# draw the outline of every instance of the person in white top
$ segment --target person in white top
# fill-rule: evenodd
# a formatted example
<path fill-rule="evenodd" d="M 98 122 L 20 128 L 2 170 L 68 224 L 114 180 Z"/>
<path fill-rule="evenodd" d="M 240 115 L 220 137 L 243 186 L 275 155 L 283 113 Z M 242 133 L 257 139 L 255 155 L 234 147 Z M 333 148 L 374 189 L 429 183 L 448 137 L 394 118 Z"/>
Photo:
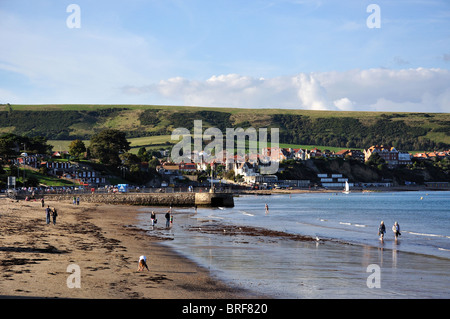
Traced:
<path fill-rule="evenodd" d="M 397 221 L 396 221 L 393 226 L 392 228 L 392 232 L 393 231 L 395 236 L 395 240 L 397 240 L 399 235 L 401 235 L 400 231 L 400 227 Z"/>
<path fill-rule="evenodd" d="M 143 255 L 139 257 L 138 270 L 138 271 L 142 271 L 146 268 L 149 272 L 149 269 L 146 263 L 146 258 L 147 260 L 146 256 Z"/>

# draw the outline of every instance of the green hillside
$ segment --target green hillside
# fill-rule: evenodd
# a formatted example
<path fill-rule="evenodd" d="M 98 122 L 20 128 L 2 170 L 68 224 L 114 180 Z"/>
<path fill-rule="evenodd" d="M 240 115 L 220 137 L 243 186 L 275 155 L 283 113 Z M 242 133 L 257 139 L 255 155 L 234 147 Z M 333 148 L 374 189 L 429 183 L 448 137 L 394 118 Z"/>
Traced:
<path fill-rule="evenodd" d="M 127 136 L 138 145 L 161 144 L 170 139 L 170 135 L 176 127 L 193 128 L 194 120 L 203 120 L 203 127 L 216 127 L 224 131 L 228 127 L 280 128 L 280 143 L 299 145 L 326 145 L 331 147 L 354 148 L 366 148 L 374 144 L 394 145 L 399 149 L 412 151 L 421 150 L 446 149 L 450 148 L 450 113 L 402 113 L 317 111 L 299 110 L 226 108 L 147 105 L 1 105 L 0 110 L 0 133 L 9 133 L 32 136 L 43 136 L 50 140 L 70 140 L 77 139 L 88 140 L 94 134 L 106 128 L 113 128 L 126 132 Z"/>

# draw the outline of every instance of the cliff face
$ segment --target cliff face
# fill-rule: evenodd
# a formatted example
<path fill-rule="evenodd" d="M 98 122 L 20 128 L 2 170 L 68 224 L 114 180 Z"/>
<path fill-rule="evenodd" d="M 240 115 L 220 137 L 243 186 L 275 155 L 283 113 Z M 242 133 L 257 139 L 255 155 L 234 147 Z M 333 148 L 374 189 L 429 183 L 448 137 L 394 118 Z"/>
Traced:
<path fill-rule="evenodd" d="M 368 166 L 363 164 L 346 161 L 338 161 L 334 160 L 329 162 L 329 169 L 334 172 L 339 173 L 347 177 L 352 181 L 365 182 L 372 182 L 381 181 L 382 177 L 380 172 Z"/>
<path fill-rule="evenodd" d="M 352 182 L 373 182 L 380 181 L 382 178 L 381 173 L 376 169 L 355 161 L 345 161 L 337 159 L 338 160 L 309 160 L 286 165 L 282 174 L 278 174 L 279 179 L 304 179 L 309 180 L 314 183 L 321 181 L 316 175 L 322 173 L 333 174 L 341 174 Z"/>

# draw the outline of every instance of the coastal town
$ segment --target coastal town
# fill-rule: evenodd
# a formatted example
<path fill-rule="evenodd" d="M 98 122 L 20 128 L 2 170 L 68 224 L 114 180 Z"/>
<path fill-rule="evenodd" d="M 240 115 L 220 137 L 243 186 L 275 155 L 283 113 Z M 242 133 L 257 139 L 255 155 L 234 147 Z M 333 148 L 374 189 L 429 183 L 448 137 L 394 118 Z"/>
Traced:
<path fill-rule="evenodd" d="M 169 149 L 162 149 L 155 152 L 150 164 L 136 156 L 133 166 L 138 168 L 138 173 L 147 173 L 150 177 L 146 182 L 136 183 L 127 181 L 125 177 L 130 170 L 130 165 L 123 156 L 118 169 L 122 178 L 105 173 L 101 166 L 93 162 L 76 160 L 68 151 L 52 152 L 51 155 L 31 154 L 17 150 L 17 156 L 8 158 L 8 166 L 22 168 L 8 179 L 8 187 L 20 186 L 25 187 L 46 185 L 29 185 L 16 183 L 14 175 L 19 179 L 28 170 L 54 177 L 85 189 L 100 188 L 108 188 L 123 191 L 114 185 L 127 185 L 127 189 L 150 189 L 154 188 L 164 191 L 176 188 L 192 191 L 197 187 L 227 188 L 242 187 L 253 189 L 289 189 L 306 188 L 343 189 L 346 183 L 352 188 L 404 186 L 414 186 L 420 183 L 406 180 L 401 184 L 391 179 L 371 180 L 357 180 L 352 176 L 339 171 L 322 171 L 313 163 L 322 162 L 345 161 L 353 165 L 362 164 L 366 167 L 376 157 L 378 166 L 391 171 L 399 168 L 410 169 L 424 167 L 424 163 L 448 162 L 450 158 L 450 150 L 411 153 L 382 145 L 375 145 L 365 149 L 344 149 L 337 151 L 322 149 L 267 147 L 259 154 L 242 157 L 235 155 L 228 156 L 224 151 L 221 161 L 206 162 L 199 154 L 192 153 L 192 158 L 200 158 L 200 162 L 185 162 L 175 163 L 171 161 Z M 291 164 L 303 164 L 303 169 L 308 169 L 315 174 L 309 179 L 285 178 L 283 173 L 288 170 Z M 448 177 L 441 180 L 429 180 L 419 184 L 423 186 L 441 189 L 447 189 L 450 185 Z M 278 170 L 276 174 L 262 174 L 261 167 L 269 161 L 278 163 Z M 140 150 L 141 155 L 145 148 Z"/>

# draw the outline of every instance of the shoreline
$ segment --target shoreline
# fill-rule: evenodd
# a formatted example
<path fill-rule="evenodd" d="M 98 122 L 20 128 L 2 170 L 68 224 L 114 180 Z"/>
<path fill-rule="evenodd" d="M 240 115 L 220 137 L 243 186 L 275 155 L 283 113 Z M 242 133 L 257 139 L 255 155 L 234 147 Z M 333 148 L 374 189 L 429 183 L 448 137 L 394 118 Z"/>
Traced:
<path fill-rule="evenodd" d="M 38 201 L 17 201 L 2 197 L 0 201 L 2 209 L 0 213 L 0 266 L 2 277 L 0 284 L 0 298 L 57 298 L 122 299 L 240 299 L 267 298 L 237 287 L 233 287 L 217 279 L 206 269 L 166 246 L 160 244 L 161 238 L 149 236 L 143 231 L 136 227 L 139 206 L 80 203 L 79 207 L 66 202 L 46 201 L 45 206 L 56 207 L 58 211 L 56 225 L 46 223 L 44 209 Z M 140 255 L 147 255 L 149 271 L 137 272 L 137 262 Z M 68 282 L 75 282 L 76 271 L 72 273 L 70 265 L 79 265 L 80 288 L 70 288 Z"/>

